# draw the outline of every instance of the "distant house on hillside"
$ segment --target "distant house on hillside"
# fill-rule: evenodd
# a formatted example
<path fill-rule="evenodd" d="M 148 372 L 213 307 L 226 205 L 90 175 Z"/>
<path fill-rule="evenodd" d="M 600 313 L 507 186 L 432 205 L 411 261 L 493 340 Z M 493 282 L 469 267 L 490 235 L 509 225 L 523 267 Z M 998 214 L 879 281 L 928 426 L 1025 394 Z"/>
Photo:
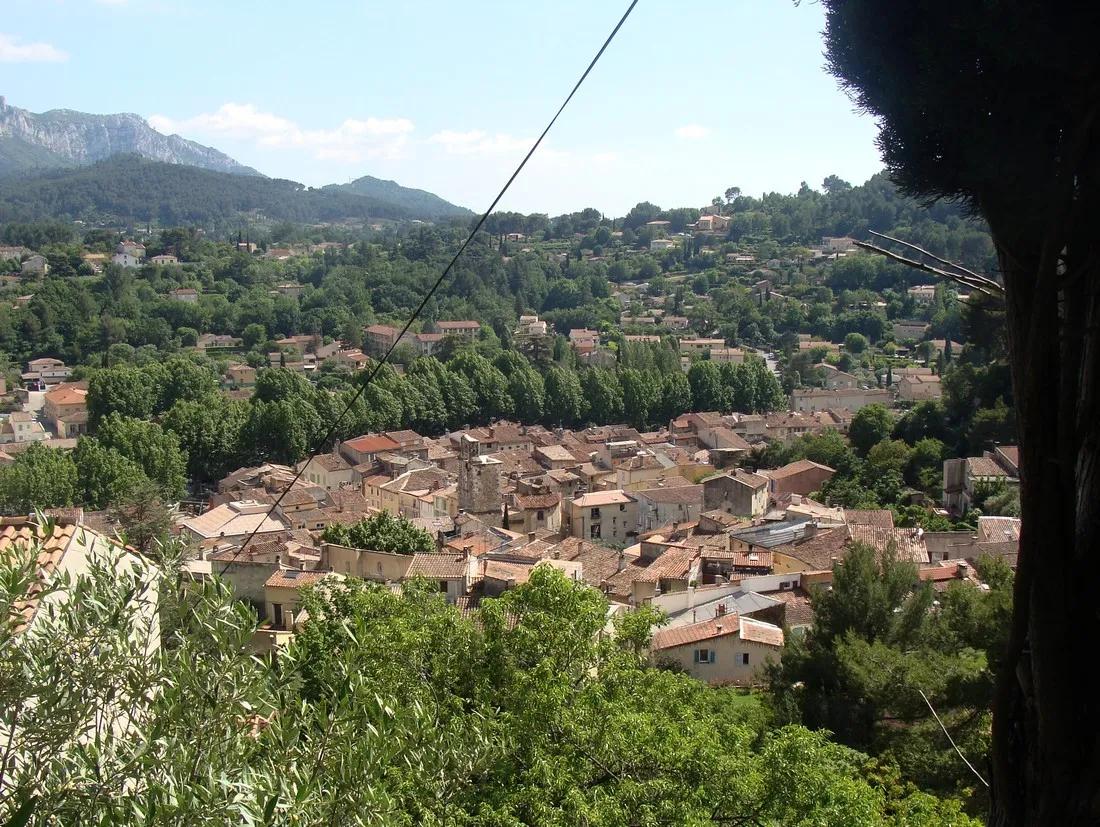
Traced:
<path fill-rule="evenodd" d="M 150 260 L 151 263 L 159 265 L 175 265 L 179 264 L 179 260 L 175 255 L 161 254 L 162 255 L 153 256 Z"/>
<path fill-rule="evenodd" d="M 179 288 L 174 290 L 170 291 L 169 295 L 173 298 L 188 303 L 196 303 L 199 298 L 199 292 L 193 288 Z"/>
<path fill-rule="evenodd" d="M 24 260 L 21 265 L 20 269 L 21 275 L 46 275 L 49 271 L 49 265 L 47 260 L 42 254 L 34 253 Z"/>
<path fill-rule="evenodd" d="M 113 255 L 111 259 L 112 263 L 125 268 L 138 268 L 141 264 L 141 260 L 137 257 L 129 253 L 118 252 Z"/>

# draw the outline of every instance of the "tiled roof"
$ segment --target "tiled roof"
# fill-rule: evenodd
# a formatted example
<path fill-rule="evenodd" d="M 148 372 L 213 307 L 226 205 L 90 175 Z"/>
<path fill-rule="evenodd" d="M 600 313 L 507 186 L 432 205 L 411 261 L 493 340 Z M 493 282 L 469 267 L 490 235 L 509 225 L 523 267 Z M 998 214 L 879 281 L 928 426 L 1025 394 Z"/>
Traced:
<path fill-rule="evenodd" d="M 328 472 L 334 472 L 350 470 L 350 466 L 344 458 L 337 453 L 319 455 L 312 460 Z"/>
<path fill-rule="evenodd" d="M 726 615 L 724 617 L 658 631 L 653 636 L 651 646 L 652 651 L 659 651 L 709 640 L 739 634 L 740 630 L 739 617 L 735 615 Z"/>
<path fill-rule="evenodd" d="M 458 579 L 466 576 L 468 568 L 468 562 L 463 555 L 436 553 L 415 553 L 407 573 L 410 578 L 418 576 L 435 579 Z"/>
<path fill-rule="evenodd" d="M 766 592 L 766 596 L 782 601 L 786 604 L 785 622 L 788 627 L 808 626 L 813 624 L 814 617 L 810 595 L 800 590 Z"/>
<path fill-rule="evenodd" d="M 693 563 L 700 555 L 700 550 L 681 546 L 671 546 L 668 550 L 648 564 L 637 579 L 646 582 L 654 582 L 661 579 L 685 579 L 689 574 Z"/>
<path fill-rule="evenodd" d="M 397 450 L 400 450 L 400 445 L 384 435 L 373 435 L 367 434 L 344 442 L 343 444 L 353 450 L 360 453 L 374 453 Z"/>
<path fill-rule="evenodd" d="M 1020 538 L 1021 522 L 1020 518 L 992 516 L 981 516 L 978 521 L 978 527 L 979 539 L 983 542 L 1019 542 Z"/>
<path fill-rule="evenodd" d="M 575 461 L 575 457 L 568 449 L 563 446 L 557 445 L 540 446 L 535 449 L 536 454 L 542 455 L 547 459 L 551 461 L 566 461 L 570 462 Z"/>
<path fill-rule="evenodd" d="M 484 577 L 511 583 L 518 585 L 527 582 L 534 566 L 490 560 L 485 562 Z"/>
<path fill-rule="evenodd" d="M 606 491 L 589 493 L 581 496 L 573 500 L 573 505 L 583 508 L 597 507 L 618 504 L 624 504 L 633 502 L 634 498 L 619 489 Z"/>
<path fill-rule="evenodd" d="M 516 500 L 519 505 L 524 511 L 553 509 L 559 505 L 561 501 L 561 497 L 560 493 L 549 493 L 551 494 L 529 495 L 517 495 Z"/>
<path fill-rule="evenodd" d="M 398 443 L 419 441 L 423 439 L 420 434 L 412 430 L 402 430 L 400 431 L 390 431 L 385 433 L 386 437 Z"/>
<path fill-rule="evenodd" d="M 780 468 L 769 471 L 768 476 L 773 479 L 782 479 L 796 474 L 815 469 L 819 469 L 831 473 L 835 473 L 835 469 L 811 461 L 807 459 L 801 459 Z"/>
<path fill-rule="evenodd" d="M 317 499 L 307 491 L 299 488 L 288 490 L 282 497 L 282 506 L 286 507 L 317 503 Z"/>
<path fill-rule="evenodd" d="M 780 647 L 784 646 L 784 637 L 782 629 L 774 625 L 742 617 L 740 619 L 740 636 L 743 641 L 748 641 L 770 646 Z"/>
<path fill-rule="evenodd" d="M 865 525 L 879 528 L 894 529 L 893 513 L 887 509 L 862 510 L 856 509 L 844 509 L 845 522 L 850 525 Z"/>
<path fill-rule="evenodd" d="M 814 570 L 831 570 L 833 563 L 845 557 L 848 534 L 842 527 L 832 529 L 818 529 L 813 537 L 799 540 L 773 549 L 773 553 L 780 552 L 796 559 L 807 565 Z"/>
<path fill-rule="evenodd" d="M 704 560 L 710 560 L 726 562 L 736 567 L 743 568 L 765 568 L 770 570 L 773 566 L 773 553 L 768 551 L 756 551 L 747 553 L 742 551 L 731 551 L 723 549 L 711 548 L 704 546 L 701 550 L 701 555 Z"/>
<path fill-rule="evenodd" d="M 44 534 L 36 523 L 4 520 L 0 536 L 0 557 L 7 558 L 27 553 L 38 543 L 37 567 L 43 576 L 49 576 L 54 572 L 73 539 L 74 534 L 81 530 L 78 526 L 54 524 L 49 535 Z M 12 608 L 15 613 L 22 615 L 24 625 L 29 623 L 36 613 L 42 588 L 41 582 L 34 582 L 29 585 L 25 599 L 17 601 Z"/>
<path fill-rule="evenodd" d="M 896 546 L 898 560 L 916 563 L 929 563 L 927 546 L 922 533 L 915 529 L 905 528 L 884 529 L 868 526 L 849 524 L 847 528 L 853 542 L 860 542 L 870 546 L 880 553 L 892 543 Z"/>
<path fill-rule="evenodd" d="M 322 571 L 302 571 L 290 569 L 276 571 L 270 575 L 264 583 L 264 587 L 296 588 L 306 585 L 314 585 L 331 573 Z"/>
<path fill-rule="evenodd" d="M 969 457 L 967 459 L 970 475 L 977 477 L 1008 477 L 1007 472 L 995 461 L 987 457 Z"/>
<path fill-rule="evenodd" d="M 560 559 L 582 563 L 583 568 L 582 573 L 586 583 L 597 588 L 618 571 L 620 563 L 620 551 L 576 538 L 568 538 L 551 550 L 550 558 L 554 559 L 554 552 L 560 553 Z"/>
<path fill-rule="evenodd" d="M 703 486 L 699 484 L 694 485 L 682 486 L 667 488 L 650 488 L 635 492 L 639 498 L 645 498 L 656 503 L 681 504 L 702 504 L 704 496 Z"/>

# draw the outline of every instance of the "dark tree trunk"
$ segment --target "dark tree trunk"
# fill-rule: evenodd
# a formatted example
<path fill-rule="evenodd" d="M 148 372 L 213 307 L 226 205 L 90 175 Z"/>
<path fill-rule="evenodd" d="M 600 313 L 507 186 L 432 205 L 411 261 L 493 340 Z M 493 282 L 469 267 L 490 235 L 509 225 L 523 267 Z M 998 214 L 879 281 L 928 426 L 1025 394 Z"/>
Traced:
<path fill-rule="evenodd" d="M 1100 824 L 1100 690 L 1094 676 L 1100 648 L 1100 493 L 1100 235 L 1100 204 L 1095 151 L 1074 167 L 1072 193 L 1054 201 L 1043 237 L 1028 239 L 989 216 L 1005 278 L 1010 361 L 1015 395 L 1020 454 L 1022 527 L 1015 592 L 1015 610 L 1008 652 L 1000 671 L 994 703 L 990 825 L 1057 825 L 1067 827 Z"/>

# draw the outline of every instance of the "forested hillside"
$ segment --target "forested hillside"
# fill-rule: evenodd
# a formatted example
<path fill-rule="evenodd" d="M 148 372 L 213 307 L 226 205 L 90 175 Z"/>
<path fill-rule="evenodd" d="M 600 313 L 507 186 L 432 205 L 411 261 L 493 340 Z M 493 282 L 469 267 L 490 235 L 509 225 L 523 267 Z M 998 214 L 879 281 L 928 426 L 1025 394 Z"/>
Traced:
<path fill-rule="evenodd" d="M 435 216 L 440 218 L 473 216 L 472 210 L 457 206 L 430 192 L 401 186 L 393 181 L 379 179 L 371 176 L 364 176 L 347 184 L 330 186 L 323 189 L 337 189 L 357 195 L 388 202 L 404 207 L 409 210 L 411 214 L 421 216 Z"/>
<path fill-rule="evenodd" d="M 306 223 L 352 219 L 404 219 L 433 217 L 385 200 L 360 196 L 338 188 L 311 189 L 295 182 L 214 172 L 187 166 L 150 161 L 135 155 L 119 155 L 90 166 L 65 170 L 36 177 L 0 181 L 0 222 L 41 220 L 51 218 L 92 222 L 158 224 L 162 226 L 193 225 L 206 226 L 223 222 L 239 222 L 242 213 L 255 211 L 270 219 Z"/>

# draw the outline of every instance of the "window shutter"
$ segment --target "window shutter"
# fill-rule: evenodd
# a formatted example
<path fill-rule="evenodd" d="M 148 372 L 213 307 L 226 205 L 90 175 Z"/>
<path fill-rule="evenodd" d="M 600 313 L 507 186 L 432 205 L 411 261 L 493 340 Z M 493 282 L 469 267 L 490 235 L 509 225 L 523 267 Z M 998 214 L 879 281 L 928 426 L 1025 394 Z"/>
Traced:
<path fill-rule="evenodd" d="M 698 664 L 700 661 L 700 654 L 699 650 L 695 650 L 694 653 L 694 663 Z"/>
<path fill-rule="evenodd" d="M 716 661 L 716 654 L 715 650 L 711 649 L 709 653 L 709 663 L 713 665 Z"/>

